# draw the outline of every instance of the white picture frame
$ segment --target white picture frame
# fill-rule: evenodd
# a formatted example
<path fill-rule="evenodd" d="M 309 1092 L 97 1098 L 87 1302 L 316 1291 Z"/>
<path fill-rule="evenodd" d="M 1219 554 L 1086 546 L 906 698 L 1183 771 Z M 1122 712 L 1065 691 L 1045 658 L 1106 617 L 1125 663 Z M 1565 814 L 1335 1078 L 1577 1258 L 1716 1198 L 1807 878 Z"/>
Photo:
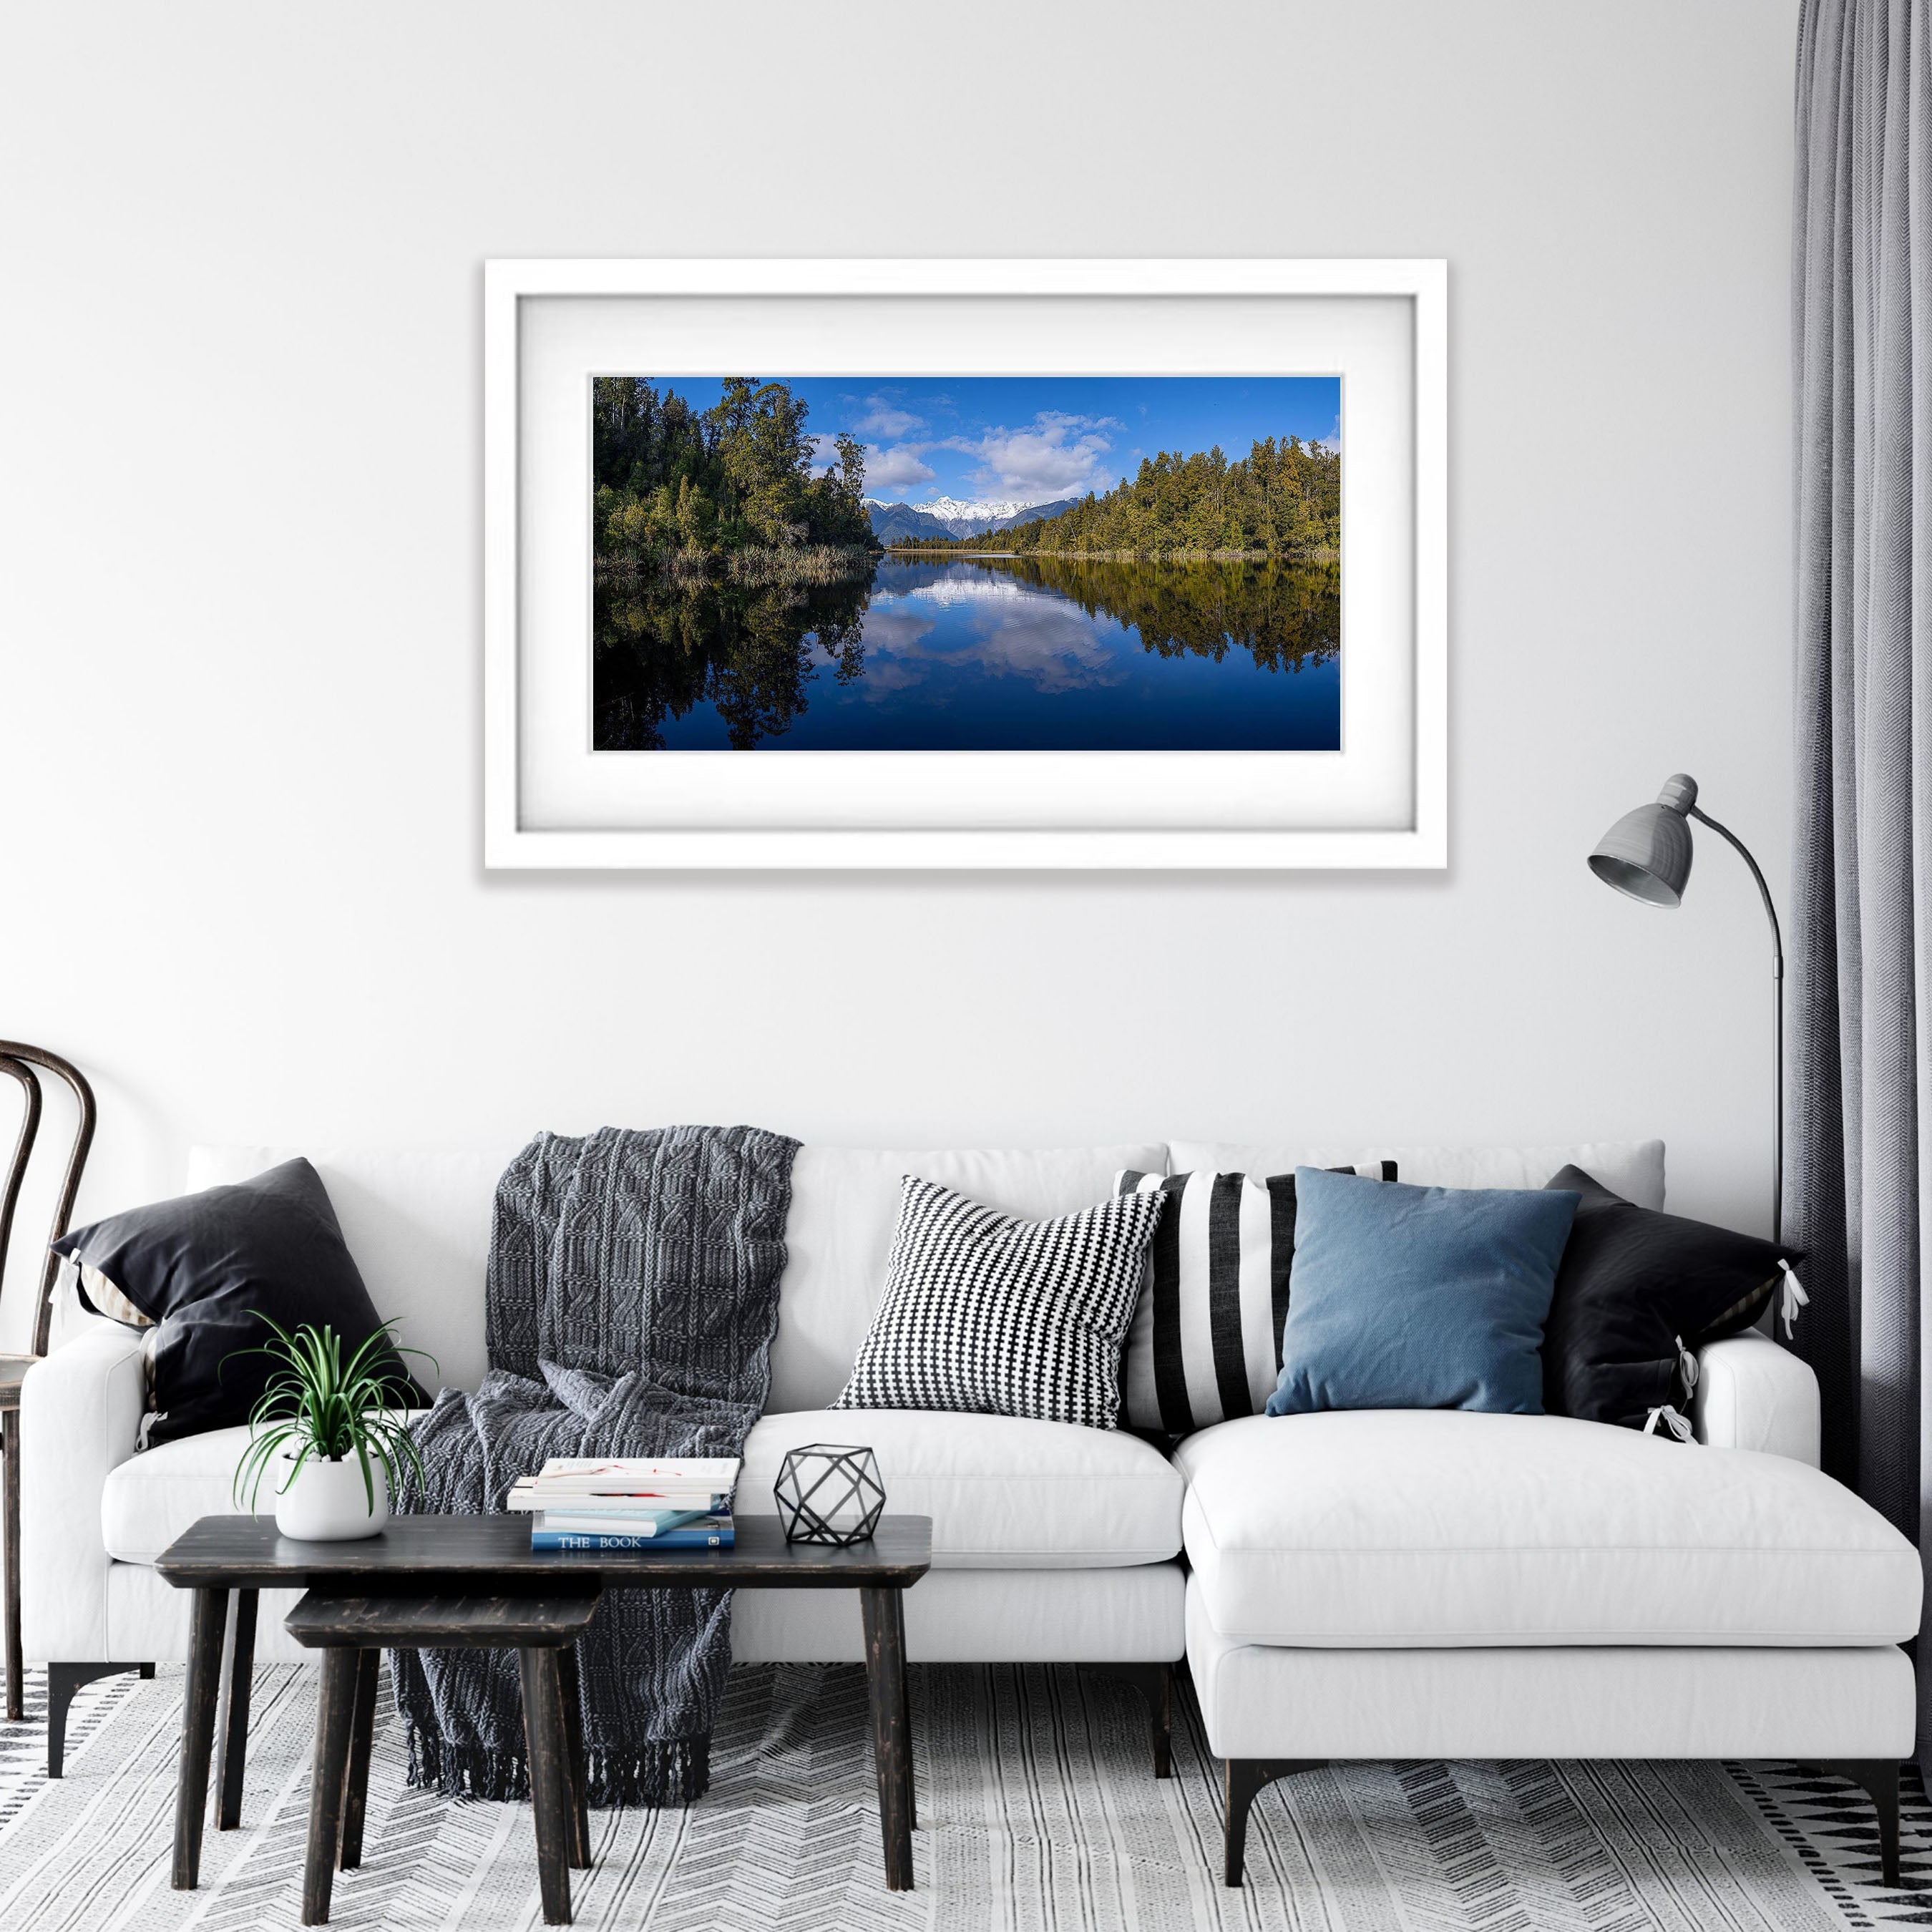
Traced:
<path fill-rule="evenodd" d="M 484 265 L 484 862 L 489 868 L 1440 868 L 1448 865 L 1447 266 L 1440 259 L 1262 260 L 490 260 Z M 1344 389 L 1343 748 L 1336 753 L 1033 752 L 592 752 L 590 742 L 588 374 L 721 373 L 976 374 L 993 364 L 1032 374 L 1342 374 Z"/>

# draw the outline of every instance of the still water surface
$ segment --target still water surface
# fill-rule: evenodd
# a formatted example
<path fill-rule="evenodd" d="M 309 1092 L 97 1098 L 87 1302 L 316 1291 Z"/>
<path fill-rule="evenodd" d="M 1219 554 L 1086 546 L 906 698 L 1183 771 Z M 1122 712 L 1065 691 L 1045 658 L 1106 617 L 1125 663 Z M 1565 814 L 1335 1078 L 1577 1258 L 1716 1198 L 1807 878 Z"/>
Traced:
<path fill-rule="evenodd" d="M 884 559 L 867 584 L 747 589 L 730 584 L 598 590 L 595 738 L 598 749 L 1210 750 L 1336 749 L 1340 743 L 1340 585 L 1335 563 L 1114 562 L 1034 556 L 934 556 Z"/>

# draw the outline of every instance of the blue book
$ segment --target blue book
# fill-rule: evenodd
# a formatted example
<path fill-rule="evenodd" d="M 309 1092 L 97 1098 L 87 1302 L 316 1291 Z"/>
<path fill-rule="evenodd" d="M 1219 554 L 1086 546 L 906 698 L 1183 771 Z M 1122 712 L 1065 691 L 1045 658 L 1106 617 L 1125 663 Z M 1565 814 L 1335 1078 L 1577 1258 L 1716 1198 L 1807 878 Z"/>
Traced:
<path fill-rule="evenodd" d="M 618 1551 L 734 1547 L 735 1540 L 734 1528 L 728 1524 L 706 1529 L 694 1526 L 668 1531 L 648 1537 L 610 1532 L 598 1533 L 533 1530 L 531 1541 L 532 1550 L 587 1551 Z"/>

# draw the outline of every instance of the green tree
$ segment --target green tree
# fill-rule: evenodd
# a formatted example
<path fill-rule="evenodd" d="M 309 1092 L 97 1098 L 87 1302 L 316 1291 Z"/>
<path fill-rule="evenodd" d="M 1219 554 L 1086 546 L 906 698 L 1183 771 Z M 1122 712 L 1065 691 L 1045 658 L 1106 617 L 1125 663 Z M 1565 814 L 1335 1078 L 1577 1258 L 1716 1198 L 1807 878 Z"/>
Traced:
<path fill-rule="evenodd" d="M 837 440 L 838 463 L 814 476 L 808 405 L 784 383 L 734 376 L 724 380 L 718 402 L 700 415 L 673 391 L 661 394 L 646 378 L 596 377 L 592 386 L 593 513 L 598 569 L 625 578 L 723 568 L 748 553 L 852 552 L 849 568 L 863 575 L 878 550 L 864 506 L 865 446 L 848 435 Z M 825 560 L 816 554 L 799 567 L 822 576 Z"/>
<path fill-rule="evenodd" d="M 1218 447 L 1191 455 L 1164 452 L 1142 460 L 1136 474 L 1103 496 L 1089 496 L 1060 515 L 967 540 L 970 548 L 1029 554 L 1100 552 L 1147 556 L 1171 552 L 1238 552 L 1282 559 L 1318 557 L 1338 551 L 1340 541 L 1340 458 L 1339 452 L 1292 437 L 1255 441 L 1248 457 L 1231 463 Z"/>

